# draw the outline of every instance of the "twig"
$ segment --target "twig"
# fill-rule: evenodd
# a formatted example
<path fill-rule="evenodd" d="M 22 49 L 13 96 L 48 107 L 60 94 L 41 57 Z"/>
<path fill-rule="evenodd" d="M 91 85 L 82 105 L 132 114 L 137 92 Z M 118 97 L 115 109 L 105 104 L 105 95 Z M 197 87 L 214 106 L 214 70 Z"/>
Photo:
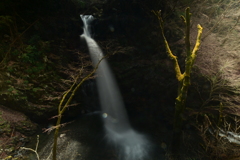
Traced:
<path fill-rule="evenodd" d="M 52 128 L 55 129 L 54 138 L 53 151 L 52 149 L 53 155 L 53 160 L 56 160 L 57 142 L 59 131 L 61 125 L 60 124 L 62 116 L 65 111 L 68 107 L 73 97 L 80 86 L 88 79 L 97 71 L 98 67 L 103 59 L 104 59 L 109 55 L 105 55 L 107 56 L 102 57 L 98 62 L 91 73 L 90 73 L 86 76 L 78 83 L 78 80 L 81 76 L 81 71 L 80 73 L 77 77 L 72 85 L 64 94 L 59 104 L 58 109 L 58 118 L 56 124 L 57 125 Z M 68 97 L 69 93 L 71 95 Z M 50 130 L 51 132 L 51 128 L 47 130 Z"/>
<path fill-rule="evenodd" d="M 37 135 L 37 141 L 36 145 L 35 150 L 33 149 L 24 147 L 20 147 L 21 150 L 27 150 L 31 151 L 35 153 L 37 157 L 37 160 L 40 160 L 39 156 L 37 152 L 38 147 L 39 143 L 39 135 Z"/>

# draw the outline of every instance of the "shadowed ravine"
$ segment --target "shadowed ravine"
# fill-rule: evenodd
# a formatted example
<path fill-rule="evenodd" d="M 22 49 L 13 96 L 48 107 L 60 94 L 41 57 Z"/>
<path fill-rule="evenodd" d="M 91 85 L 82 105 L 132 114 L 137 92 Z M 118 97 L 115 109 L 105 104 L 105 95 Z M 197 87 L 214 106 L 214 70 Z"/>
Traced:
<path fill-rule="evenodd" d="M 100 64 L 97 71 L 97 84 L 100 100 L 102 112 L 102 116 L 104 124 L 107 140 L 114 145 L 119 153 L 119 159 L 124 160 L 143 160 L 148 157 L 149 143 L 147 139 L 142 135 L 133 130 L 129 122 L 128 118 L 122 98 L 115 80 L 113 75 L 110 69 L 106 59 L 104 59 Z M 91 37 L 90 29 L 89 25 L 93 19 L 93 16 L 89 15 L 83 16 L 81 15 L 84 25 L 84 32 L 80 37 L 85 39 L 87 43 L 93 64 L 96 65 L 99 60 L 103 58 L 103 54 L 101 50 L 95 41 Z"/>

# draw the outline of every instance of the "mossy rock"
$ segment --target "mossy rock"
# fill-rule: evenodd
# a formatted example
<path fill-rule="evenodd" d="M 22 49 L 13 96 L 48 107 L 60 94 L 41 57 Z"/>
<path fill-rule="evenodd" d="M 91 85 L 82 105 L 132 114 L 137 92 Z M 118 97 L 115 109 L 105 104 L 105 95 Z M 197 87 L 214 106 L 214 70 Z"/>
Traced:
<path fill-rule="evenodd" d="M 36 132 L 37 128 L 37 124 L 36 124 L 29 119 L 28 118 L 27 116 L 22 113 L 15 111 L 3 106 L 0 106 L 0 128 L 5 133 L 9 134 L 13 128 L 17 131 L 27 136 L 33 135 Z"/>
<path fill-rule="evenodd" d="M 36 124 L 32 122 L 26 117 L 25 116 L 25 120 L 15 123 L 16 130 L 17 130 L 21 133 L 25 135 L 32 135 L 36 132 L 37 128 L 37 124 Z"/>
<path fill-rule="evenodd" d="M 35 120 L 36 119 L 44 119 L 49 118 L 48 116 L 55 111 L 55 113 L 57 112 L 55 107 L 52 105 L 45 105 L 37 104 L 30 102 L 28 96 L 23 92 L 17 89 L 13 86 L 10 86 L 9 84 L 8 88 L 0 92 L 0 100 L 2 105 L 6 106 L 11 109 L 18 111 L 19 111 L 25 114 L 30 118 Z"/>
<path fill-rule="evenodd" d="M 2 116 L 2 112 L 0 112 L 0 136 L 1 134 L 5 134 L 9 135 L 11 132 L 11 128 L 8 122 L 3 119 Z"/>

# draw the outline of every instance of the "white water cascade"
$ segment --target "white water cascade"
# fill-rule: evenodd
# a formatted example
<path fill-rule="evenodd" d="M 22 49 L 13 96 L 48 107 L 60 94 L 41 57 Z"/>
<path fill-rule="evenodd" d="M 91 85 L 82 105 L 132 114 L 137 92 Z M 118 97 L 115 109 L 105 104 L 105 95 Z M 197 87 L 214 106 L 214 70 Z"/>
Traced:
<path fill-rule="evenodd" d="M 119 151 L 119 160 L 142 160 L 149 159 L 148 155 L 149 149 L 149 143 L 146 137 L 134 131 L 129 122 L 128 118 L 122 98 L 119 90 L 113 75 L 110 69 L 106 59 L 103 59 L 100 64 L 97 71 L 97 84 L 100 100 L 103 120 L 107 138 Z M 80 15 L 84 24 L 84 33 L 80 36 L 85 39 L 89 49 L 90 55 L 94 65 L 96 65 L 99 61 L 104 56 L 101 50 L 95 41 L 91 37 L 90 27 L 89 24 L 94 20 L 93 16 L 89 15 Z"/>

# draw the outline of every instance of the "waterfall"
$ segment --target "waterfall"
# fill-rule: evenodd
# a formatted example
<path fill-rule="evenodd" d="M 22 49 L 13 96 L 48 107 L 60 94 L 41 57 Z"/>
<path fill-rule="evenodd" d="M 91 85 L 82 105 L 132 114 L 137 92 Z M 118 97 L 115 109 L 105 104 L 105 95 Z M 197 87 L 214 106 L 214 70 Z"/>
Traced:
<path fill-rule="evenodd" d="M 119 159 L 124 160 L 141 160 L 148 159 L 149 143 L 145 136 L 138 133 L 131 127 L 119 89 L 106 59 L 103 59 L 100 64 L 97 71 L 97 84 L 100 101 L 102 112 L 102 116 L 106 133 L 107 138 L 119 151 Z M 83 27 L 84 33 L 80 36 L 85 39 L 89 49 L 90 55 L 94 65 L 96 65 L 100 59 L 104 56 L 102 51 L 98 45 L 95 41 L 91 36 L 90 24 L 94 18 L 92 15 L 80 15 L 81 18 L 84 24 L 84 29 Z"/>

